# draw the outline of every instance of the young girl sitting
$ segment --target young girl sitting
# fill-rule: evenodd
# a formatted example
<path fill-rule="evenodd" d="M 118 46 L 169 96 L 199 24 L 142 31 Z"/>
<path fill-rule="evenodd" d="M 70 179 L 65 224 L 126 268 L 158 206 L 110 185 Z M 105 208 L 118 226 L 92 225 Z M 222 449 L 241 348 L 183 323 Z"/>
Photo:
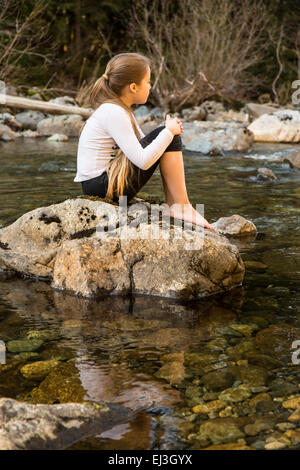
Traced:
<path fill-rule="evenodd" d="M 108 62 L 105 73 L 95 82 L 90 95 L 91 105 L 95 110 L 85 123 L 81 132 L 79 140 L 77 158 L 77 172 L 74 182 L 81 182 L 84 194 L 105 197 L 117 202 L 120 195 L 126 195 L 129 202 L 146 183 L 152 175 L 159 163 L 167 206 L 162 214 L 194 223 L 210 229 L 215 230 L 192 206 L 188 198 L 186 189 L 182 151 L 181 134 L 183 130 L 181 120 L 167 116 L 164 125 L 159 126 L 146 135 L 141 130 L 131 108 L 132 104 L 146 104 L 151 87 L 150 81 L 151 71 L 149 58 L 137 53 L 123 53 L 115 56 Z"/>

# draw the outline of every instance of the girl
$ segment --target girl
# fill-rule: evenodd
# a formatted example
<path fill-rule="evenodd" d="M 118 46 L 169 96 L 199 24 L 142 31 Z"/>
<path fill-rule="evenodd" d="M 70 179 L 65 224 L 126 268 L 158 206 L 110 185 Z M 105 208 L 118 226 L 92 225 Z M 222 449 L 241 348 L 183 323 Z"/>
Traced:
<path fill-rule="evenodd" d="M 91 106 L 96 110 L 87 120 L 81 130 L 78 147 L 77 160 L 77 172 L 74 182 L 81 182 L 84 194 L 105 197 L 117 202 L 120 195 L 126 195 L 129 202 L 146 183 L 159 165 L 164 189 L 167 207 L 163 210 L 163 214 L 198 224 L 210 229 L 215 230 L 192 206 L 188 198 L 185 182 L 181 135 L 183 130 L 181 120 L 167 116 L 164 125 L 159 126 L 146 135 L 141 131 L 131 108 L 132 104 L 146 104 L 151 87 L 150 80 L 150 59 L 138 53 L 123 53 L 115 56 L 108 62 L 105 73 L 95 82 L 90 95 Z"/>

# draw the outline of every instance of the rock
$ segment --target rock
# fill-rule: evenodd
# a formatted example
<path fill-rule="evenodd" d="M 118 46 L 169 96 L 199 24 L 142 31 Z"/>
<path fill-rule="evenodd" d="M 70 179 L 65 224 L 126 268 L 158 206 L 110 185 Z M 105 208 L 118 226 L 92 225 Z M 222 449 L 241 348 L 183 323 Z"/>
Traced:
<path fill-rule="evenodd" d="M 156 377 L 165 379 L 168 382 L 172 384 L 178 384 L 182 382 L 184 378 L 184 374 L 185 370 L 183 363 L 179 361 L 171 361 L 173 362 L 169 362 L 163 366 L 154 374 Z"/>
<path fill-rule="evenodd" d="M 284 434 L 287 438 L 291 441 L 292 445 L 299 445 L 300 443 L 300 428 L 299 428 L 295 430 L 293 430 L 291 429 L 286 431 Z M 286 424 L 288 424 L 287 422 Z"/>
<path fill-rule="evenodd" d="M 50 372 L 53 369 L 59 365 L 59 362 L 55 360 L 50 360 L 46 361 L 39 361 L 24 365 L 20 370 L 22 374 L 26 379 L 35 380 L 41 380 L 47 376 Z"/>
<path fill-rule="evenodd" d="M 256 233 L 257 232 L 257 228 L 252 222 L 237 214 L 227 217 L 221 217 L 215 222 L 211 224 L 214 228 L 223 234 L 231 236 L 244 236 Z"/>
<path fill-rule="evenodd" d="M 291 346 L 293 342 L 299 339 L 300 335 L 300 329 L 288 324 L 274 324 L 265 329 L 258 332 L 256 336 L 256 343 L 259 350 L 263 353 L 271 356 L 275 354 L 276 359 L 280 361 L 285 364 L 292 361 L 292 353 Z"/>
<path fill-rule="evenodd" d="M 254 121 L 248 126 L 248 130 L 254 134 L 255 141 L 262 142 L 300 142 L 300 112 L 293 110 L 278 110 L 280 111 L 275 111 L 268 114 L 264 114 Z"/>
<path fill-rule="evenodd" d="M 265 264 L 261 262 L 255 261 L 244 261 L 245 267 L 251 271 L 258 272 L 265 272 L 267 269 L 269 267 Z"/>
<path fill-rule="evenodd" d="M 219 396 L 219 400 L 229 403 L 235 403 L 240 402 L 245 400 L 251 396 L 251 393 L 248 388 L 243 385 L 241 385 L 235 388 L 229 388 L 222 391 Z"/>
<path fill-rule="evenodd" d="M 32 131 L 31 129 L 27 129 L 27 130 L 21 132 L 21 134 L 23 137 L 36 138 L 41 137 L 41 133 L 40 135 L 37 131 Z"/>
<path fill-rule="evenodd" d="M 218 370 L 220 371 L 216 371 L 210 372 L 201 377 L 201 383 L 203 383 L 207 389 L 215 391 L 220 391 L 225 389 L 229 387 L 233 384 L 235 379 L 233 374 L 232 374 L 227 370 Z"/>
<path fill-rule="evenodd" d="M 246 434 L 250 436 L 254 436 L 258 434 L 263 431 L 266 431 L 272 429 L 272 427 L 269 423 L 265 423 L 261 422 L 259 423 L 249 424 L 245 426 L 244 430 Z"/>
<path fill-rule="evenodd" d="M 148 214 L 150 203 L 128 206 L 127 219 L 128 237 L 118 228 L 119 218 L 118 206 L 101 201 L 81 198 L 67 200 L 61 203 L 36 209 L 25 214 L 12 224 L 0 229 L 0 269 L 7 271 L 14 271 L 52 281 L 53 288 L 85 296 L 102 296 L 108 294 L 122 294 L 131 292 L 177 298 L 197 298 L 228 290 L 242 283 L 244 272 L 244 266 L 236 246 L 232 245 L 226 237 L 205 229 L 203 234 L 189 229 L 183 230 L 175 224 L 170 227 L 164 223 L 162 227 L 157 223 L 148 224 Z M 156 238 L 148 237 L 156 230 Z M 135 214 L 133 223 L 131 214 Z M 134 228 L 138 220 L 138 229 Z"/>
<path fill-rule="evenodd" d="M 18 340 L 13 340 L 8 342 L 6 346 L 8 351 L 14 353 L 26 352 L 30 352 L 38 350 L 43 344 L 43 341 L 39 339 L 22 339 Z"/>
<path fill-rule="evenodd" d="M 84 122 L 82 116 L 74 114 L 70 115 L 66 114 L 64 115 L 54 116 L 46 118 L 38 122 L 37 127 L 37 131 L 41 134 L 45 136 L 52 135 L 58 133 L 63 134 L 70 137 L 79 137 L 79 132 Z"/>
<path fill-rule="evenodd" d="M 295 397 L 297 398 L 292 398 L 283 402 L 282 405 L 284 408 L 291 409 L 299 409 L 300 407 L 300 397 Z"/>
<path fill-rule="evenodd" d="M 250 122 L 256 119 L 265 114 L 274 113 L 272 112 L 277 111 L 276 107 L 253 103 L 247 103 L 246 106 L 249 116 L 249 118 Z"/>
<path fill-rule="evenodd" d="M 1 450 L 45 450 L 64 449 L 80 439 L 93 435 L 98 435 L 114 426 L 126 422 L 133 417 L 133 413 L 129 409 L 105 402 L 81 404 L 70 403 L 61 405 L 34 405 L 3 397 L 0 401 L 0 446 Z"/>
<path fill-rule="evenodd" d="M 200 121 L 205 120 L 207 114 L 204 108 L 200 106 L 195 106 L 191 108 L 182 109 L 181 114 L 184 120 L 187 121 Z"/>
<path fill-rule="evenodd" d="M 16 114 L 15 119 L 22 124 L 23 129 L 29 130 L 36 131 L 38 123 L 44 119 L 45 119 L 46 115 L 42 112 L 33 110 L 28 110 L 30 111 L 26 111 Z"/>
<path fill-rule="evenodd" d="M 268 450 L 279 450 L 284 448 L 288 445 L 287 444 L 279 441 L 274 441 L 270 442 L 265 445 L 265 449 Z"/>
<path fill-rule="evenodd" d="M 230 420 L 232 418 L 219 418 L 204 422 L 200 427 L 198 435 L 200 439 L 208 439 L 214 444 L 230 443 L 231 442 L 244 437 L 245 434 L 239 429 L 238 425 L 233 422 L 226 420 L 228 419 Z"/>
<path fill-rule="evenodd" d="M 54 134 L 46 139 L 49 141 L 60 142 L 64 142 L 69 140 L 68 136 L 67 136 L 63 134 Z"/>
<path fill-rule="evenodd" d="M 201 450 L 245 450 L 254 450 L 253 448 L 245 444 L 243 444 L 236 442 L 237 443 L 232 443 L 224 444 L 214 445 L 200 449 Z"/>
<path fill-rule="evenodd" d="M 7 125 L 11 129 L 15 131 L 18 131 L 22 129 L 22 124 L 16 120 L 15 116 L 9 113 L 0 113 L 0 122 L 1 120 L 3 124 Z"/>
<path fill-rule="evenodd" d="M 267 393 L 260 393 L 254 396 L 254 397 L 250 399 L 249 404 L 251 406 L 256 407 L 257 403 L 259 403 L 261 401 L 266 401 L 271 400 L 271 396 Z"/>
<path fill-rule="evenodd" d="M 264 181 L 275 180 L 277 179 L 276 175 L 269 169 L 265 167 L 260 167 L 262 168 L 258 168 L 258 170 L 257 179 L 260 180 Z"/>
<path fill-rule="evenodd" d="M 245 151 L 250 148 L 254 140 L 252 133 L 243 124 L 232 122 L 228 123 L 216 122 L 196 121 L 192 123 L 183 122 L 183 132 L 181 136 L 183 145 L 186 150 L 196 152 L 200 152 L 204 154 L 219 155 L 223 155 L 225 151 Z"/>
<path fill-rule="evenodd" d="M 63 97 L 59 97 L 51 99 L 47 102 L 51 103 L 55 103 L 60 105 L 69 106 L 78 106 L 76 102 L 72 97 L 66 96 L 61 96 Z"/>
<path fill-rule="evenodd" d="M 292 152 L 283 159 L 283 161 L 288 163 L 292 168 L 300 169 L 300 154 L 299 150 L 295 150 L 297 151 Z"/>
<path fill-rule="evenodd" d="M 139 106 L 135 111 L 134 109 L 134 114 L 140 126 L 146 122 L 147 120 L 154 118 L 155 120 L 155 116 L 153 115 L 151 116 L 150 114 L 150 110 L 148 106 L 144 105 L 141 105 L 143 106 Z M 152 117 L 150 119 L 150 116 Z"/>
<path fill-rule="evenodd" d="M 292 422 L 296 422 L 300 421 L 300 408 L 297 408 L 299 409 L 295 409 L 297 410 L 291 414 L 288 418 L 288 420 Z"/>
<path fill-rule="evenodd" d="M 0 123 L 0 140 L 7 141 L 12 141 L 21 136 L 20 135 L 20 134 L 16 132 L 14 132 L 9 126 Z"/>
<path fill-rule="evenodd" d="M 220 400 L 212 400 L 214 401 L 207 402 L 204 404 L 200 404 L 193 407 L 193 412 L 197 414 L 208 414 L 212 411 L 218 411 L 226 407 L 226 403 L 224 401 Z"/>

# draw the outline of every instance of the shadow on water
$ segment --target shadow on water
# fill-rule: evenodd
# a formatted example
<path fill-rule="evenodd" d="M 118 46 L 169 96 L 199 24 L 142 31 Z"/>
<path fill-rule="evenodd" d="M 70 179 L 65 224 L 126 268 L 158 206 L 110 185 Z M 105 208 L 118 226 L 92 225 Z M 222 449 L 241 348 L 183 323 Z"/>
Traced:
<path fill-rule="evenodd" d="M 14 277 L 0 277 L 0 339 L 6 344 L 15 339 L 42 338 L 42 343 L 38 349 L 29 352 L 7 351 L 7 366 L 0 366 L 0 396 L 8 396 L 34 403 L 61 403 L 70 401 L 99 400 L 111 401 L 135 410 L 135 418 L 104 433 L 74 444 L 72 449 L 201 449 L 212 444 L 238 442 L 258 448 L 271 434 L 276 441 L 279 423 L 294 426 L 288 419 L 291 411 L 281 405 L 290 396 L 298 397 L 299 365 L 291 363 L 292 341 L 300 339 L 299 292 L 300 267 L 299 254 L 299 171 L 290 169 L 283 159 L 294 147 L 290 145 L 256 145 L 248 154 L 211 157 L 185 153 L 185 169 L 188 192 L 191 202 L 205 204 L 205 216 L 210 222 L 236 213 L 253 221 L 259 230 L 257 236 L 247 240 L 231 240 L 238 246 L 244 261 L 258 261 L 264 265 L 247 267 L 243 285 L 227 293 L 192 302 L 182 302 L 155 297 L 141 296 L 111 297 L 95 300 L 84 299 L 53 291 L 48 283 Z M 81 193 L 80 185 L 74 183 L 77 142 L 59 143 L 28 139 L 0 144 L 1 175 L 0 204 L 0 224 L 6 223 L 28 211 Z M 54 359 L 59 362 L 55 369 L 43 377 L 24 377 L 20 371 L 23 365 Z M 142 191 L 162 198 L 163 192 L 158 169 Z M 257 169 L 267 165 L 279 179 L 269 184 L 255 181 Z M 296 448 L 299 443 L 291 438 L 288 447 Z M 207 411 L 193 408 L 208 403 Z M 211 403 L 221 398 L 220 407 Z M 249 426 L 260 425 L 256 433 Z M 211 431 L 206 423 L 214 423 Z M 224 423 L 231 437 L 223 429 Z"/>

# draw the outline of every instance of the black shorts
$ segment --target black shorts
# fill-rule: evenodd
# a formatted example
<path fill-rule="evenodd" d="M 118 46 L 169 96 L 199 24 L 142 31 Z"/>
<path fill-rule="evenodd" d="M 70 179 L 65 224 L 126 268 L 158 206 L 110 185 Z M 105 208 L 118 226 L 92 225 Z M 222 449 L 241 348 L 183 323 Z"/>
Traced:
<path fill-rule="evenodd" d="M 127 202 L 129 202 L 140 190 L 147 182 L 154 172 L 160 161 L 161 156 L 148 170 L 142 170 L 132 163 L 133 170 L 132 174 L 129 178 L 128 185 L 125 186 L 123 194 L 127 196 Z M 86 195 L 98 196 L 104 198 L 106 195 L 108 187 L 108 176 L 105 170 L 101 175 L 82 182 L 83 193 Z M 143 148 L 150 144 L 165 127 L 166 126 L 158 126 L 139 141 Z M 175 135 L 172 141 L 166 149 L 165 152 L 172 151 L 182 151 L 182 141 L 180 135 Z M 114 203 L 119 201 L 118 197 L 114 197 Z"/>

